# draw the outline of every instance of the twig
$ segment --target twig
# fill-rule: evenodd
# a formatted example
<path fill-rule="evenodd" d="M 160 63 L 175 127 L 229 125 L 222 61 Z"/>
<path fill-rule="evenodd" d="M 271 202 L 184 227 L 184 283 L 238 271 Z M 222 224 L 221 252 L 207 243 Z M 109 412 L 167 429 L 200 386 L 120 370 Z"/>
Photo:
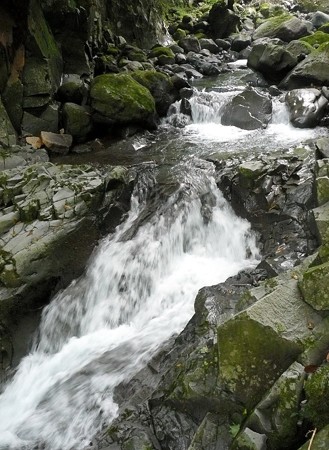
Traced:
<path fill-rule="evenodd" d="M 309 445 L 307 450 L 311 450 L 312 445 L 315 435 L 317 431 L 317 428 L 315 428 L 312 433 L 311 439 L 310 440 Z"/>

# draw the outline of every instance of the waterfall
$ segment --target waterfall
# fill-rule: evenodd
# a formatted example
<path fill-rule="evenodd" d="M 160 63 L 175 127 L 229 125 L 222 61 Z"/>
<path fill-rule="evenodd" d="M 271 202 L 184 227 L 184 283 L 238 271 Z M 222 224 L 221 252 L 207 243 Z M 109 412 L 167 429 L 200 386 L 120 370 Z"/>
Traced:
<path fill-rule="evenodd" d="M 56 296 L 44 311 L 38 335 L 31 353 L 22 360 L 14 377 L 0 395 L 0 449 L 31 449 L 39 446 L 46 450 L 78 450 L 86 448 L 93 436 L 116 416 L 118 408 L 113 399 L 114 388 L 121 382 L 129 379 L 146 364 L 168 338 L 181 331 L 193 314 L 193 303 L 199 288 L 221 282 L 241 269 L 254 264 L 257 253 L 254 238 L 246 221 L 236 217 L 218 190 L 213 177 L 213 165 L 192 157 L 170 168 L 165 177 L 155 168 L 150 168 L 141 175 L 134 192 L 129 216 L 114 234 L 104 239 L 91 259 L 85 274 Z M 164 178 L 170 181 L 168 186 L 160 182 Z"/>

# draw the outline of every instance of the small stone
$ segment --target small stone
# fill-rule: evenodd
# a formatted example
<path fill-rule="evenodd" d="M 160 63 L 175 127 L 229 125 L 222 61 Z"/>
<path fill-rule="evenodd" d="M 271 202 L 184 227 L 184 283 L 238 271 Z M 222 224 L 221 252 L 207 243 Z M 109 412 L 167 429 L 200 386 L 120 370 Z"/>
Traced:
<path fill-rule="evenodd" d="M 38 137 L 33 136 L 29 137 L 26 137 L 26 143 L 31 145 L 33 148 L 37 149 L 41 148 L 43 144 L 40 138 Z"/>

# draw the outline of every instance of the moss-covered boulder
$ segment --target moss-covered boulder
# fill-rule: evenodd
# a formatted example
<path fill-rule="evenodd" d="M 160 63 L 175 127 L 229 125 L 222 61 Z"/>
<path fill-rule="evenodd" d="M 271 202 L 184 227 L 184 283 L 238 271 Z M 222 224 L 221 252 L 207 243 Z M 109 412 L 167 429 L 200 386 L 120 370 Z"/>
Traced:
<path fill-rule="evenodd" d="M 329 73 L 328 69 L 329 61 L 329 43 L 327 42 L 319 46 L 319 48 L 313 51 L 290 72 L 283 80 L 280 84 L 279 87 L 287 89 L 292 89 L 304 87 L 309 87 L 313 85 L 318 86 L 324 85 L 329 86 Z"/>
<path fill-rule="evenodd" d="M 248 411 L 256 406 L 281 374 L 285 372 L 307 345 L 307 341 L 313 333 L 307 326 L 307 318 L 315 324 L 321 322 L 321 317 L 308 304 L 304 302 L 299 292 L 295 273 L 289 272 L 283 280 L 276 279 L 277 286 L 269 293 L 248 308 L 218 327 L 219 377 L 219 384 L 225 392 L 230 392 L 234 399 L 245 406 Z"/>
<path fill-rule="evenodd" d="M 329 264 L 327 261 L 326 263 L 313 267 L 312 267 L 305 271 L 299 285 L 300 288 L 305 301 L 311 305 L 315 310 L 329 310 Z"/>
<path fill-rule="evenodd" d="M 325 364 L 317 369 L 312 375 L 310 375 L 304 386 L 307 402 L 304 411 L 304 416 L 316 427 L 320 429 L 327 425 L 329 422 L 329 412 L 327 399 L 329 395 L 329 365 Z"/>
<path fill-rule="evenodd" d="M 167 113 L 169 106 L 177 100 L 179 95 L 170 78 L 168 75 L 163 73 L 152 70 L 147 70 L 143 71 L 137 71 L 131 74 L 132 78 L 142 85 L 148 89 L 154 98 L 157 112 L 160 116 L 164 116 Z"/>
<path fill-rule="evenodd" d="M 66 103 L 63 107 L 63 123 L 65 132 L 71 135 L 76 142 L 81 142 L 85 140 L 92 130 L 92 119 L 91 112 L 90 108 L 72 103 Z"/>
<path fill-rule="evenodd" d="M 329 13 L 329 0 L 296 0 L 296 4 L 297 4 L 301 11 L 306 13 L 314 11 L 321 11 L 327 13 Z"/>
<path fill-rule="evenodd" d="M 316 31 L 316 32 L 308 36 L 299 39 L 304 42 L 305 42 L 310 45 L 314 47 L 314 46 L 318 46 L 325 43 L 329 42 L 329 34 L 326 32 L 320 31 Z"/>
<path fill-rule="evenodd" d="M 90 90 L 91 106 L 93 110 L 95 121 L 104 123 L 126 125 L 132 123 L 139 124 L 150 127 L 155 127 L 155 114 L 156 116 L 155 102 L 149 90 L 133 79 L 130 75 L 122 74 L 108 74 L 98 76 L 92 81 Z"/>
<path fill-rule="evenodd" d="M 271 17 L 265 21 L 258 27 L 254 33 L 253 38 L 255 40 L 266 37 L 273 38 L 278 38 L 286 42 L 290 42 L 291 41 L 302 37 L 309 34 L 307 24 L 303 21 L 294 16 L 287 13 L 285 13 L 278 16 Z"/>

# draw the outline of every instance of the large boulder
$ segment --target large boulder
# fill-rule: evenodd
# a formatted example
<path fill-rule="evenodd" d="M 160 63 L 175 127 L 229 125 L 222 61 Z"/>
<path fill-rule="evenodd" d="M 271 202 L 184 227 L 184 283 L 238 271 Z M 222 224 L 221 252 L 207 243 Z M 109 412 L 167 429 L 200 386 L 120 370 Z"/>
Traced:
<path fill-rule="evenodd" d="M 169 106 L 177 100 L 179 95 L 177 90 L 174 86 L 169 76 L 163 73 L 152 70 L 146 70 L 144 71 L 137 71 L 131 74 L 132 78 L 145 87 L 149 90 L 155 100 L 155 104 L 157 112 L 160 116 L 166 116 Z"/>
<path fill-rule="evenodd" d="M 329 85 L 329 74 L 328 70 L 329 58 L 329 42 L 321 45 L 320 47 L 312 52 L 302 61 L 284 78 L 280 84 L 280 87 L 286 89 L 293 89 L 314 86 Z"/>
<path fill-rule="evenodd" d="M 263 38 L 254 43 L 248 58 L 248 66 L 264 75 L 268 80 L 276 82 L 282 80 L 286 74 L 298 64 L 298 57 L 291 52 L 288 48 L 279 41 L 275 39 L 267 39 Z"/>
<path fill-rule="evenodd" d="M 306 22 L 296 17 L 286 13 L 270 18 L 261 24 L 256 30 L 253 35 L 253 39 L 255 40 L 266 37 L 273 38 L 278 38 L 286 42 L 289 42 L 296 39 L 300 38 L 309 34 L 308 27 Z"/>
<path fill-rule="evenodd" d="M 307 89 L 298 89 L 288 92 L 285 97 L 285 101 L 288 107 L 291 124 L 298 128 L 311 128 L 317 126 L 324 115 L 328 102 L 327 98 L 323 95 L 320 90 L 312 88 Z"/>
<path fill-rule="evenodd" d="M 115 124 L 124 125 L 134 123 L 150 127 L 155 127 L 155 102 L 149 90 L 133 79 L 130 75 L 122 74 L 108 74 L 101 75 L 93 79 L 90 90 L 91 106 L 93 110 L 93 117 L 96 122 L 106 123 L 111 125 Z"/>
<path fill-rule="evenodd" d="M 72 103 L 65 103 L 62 110 L 64 130 L 67 134 L 72 135 L 73 139 L 77 142 L 81 142 L 85 140 L 88 136 L 92 130 L 92 119 L 91 112 L 90 108 Z"/>
<path fill-rule="evenodd" d="M 247 130 L 251 130 L 265 127 L 268 123 L 271 117 L 272 109 L 272 104 L 270 98 L 254 89 L 246 89 L 246 90 L 232 99 L 224 108 L 222 115 L 221 123 L 224 125 L 232 125 Z"/>
<path fill-rule="evenodd" d="M 235 32 L 237 32 L 240 24 L 240 20 L 239 16 L 235 14 L 232 10 L 228 8 L 226 0 L 221 0 L 214 4 L 210 11 L 208 20 L 211 34 L 214 39 L 226 37 Z"/>

